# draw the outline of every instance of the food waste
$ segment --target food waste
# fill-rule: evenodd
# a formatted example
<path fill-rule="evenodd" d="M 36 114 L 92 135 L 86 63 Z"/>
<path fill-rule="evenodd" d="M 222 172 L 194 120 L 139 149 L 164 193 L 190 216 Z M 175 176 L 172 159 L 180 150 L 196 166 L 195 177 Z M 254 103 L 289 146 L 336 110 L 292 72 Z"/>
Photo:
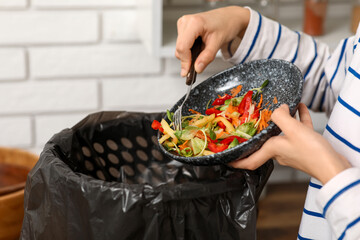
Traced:
<path fill-rule="evenodd" d="M 189 108 L 190 115 L 181 117 L 182 131 L 175 130 L 173 119 L 173 112 L 167 111 L 167 120 L 163 119 L 160 122 L 155 119 L 152 123 L 152 128 L 161 132 L 161 136 L 158 141 L 165 149 L 173 154 L 185 157 L 195 157 L 209 155 L 221 152 L 234 147 L 248 140 L 268 126 L 272 112 L 269 108 L 270 103 L 263 103 L 263 95 L 262 91 L 270 82 L 266 79 L 260 87 L 249 90 L 245 94 L 238 96 L 242 88 L 242 84 L 230 90 L 229 94 L 225 93 L 223 96 L 219 96 L 213 101 L 210 99 L 205 109 L 205 115 Z M 272 103 L 277 103 L 276 96 Z"/>

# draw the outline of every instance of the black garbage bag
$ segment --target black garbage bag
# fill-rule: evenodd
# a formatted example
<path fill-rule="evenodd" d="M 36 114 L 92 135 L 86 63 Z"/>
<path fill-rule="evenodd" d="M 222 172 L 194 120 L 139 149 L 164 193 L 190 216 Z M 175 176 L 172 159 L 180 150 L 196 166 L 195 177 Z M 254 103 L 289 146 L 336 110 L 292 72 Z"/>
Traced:
<path fill-rule="evenodd" d="M 135 239 L 158 240 L 183 239 L 187 240 L 200 239 L 213 240 L 228 239 L 256 239 L 256 204 L 260 194 L 273 168 L 272 160 L 255 171 L 236 170 L 223 166 L 198 166 L 186 165 L 165 157 L 159 150 L 156 133 L 150 126 L 154 119 L 160 120 L 164 113 L 106 112 L 101 112 L 90 115 L 70 129 L 66 129 L 53 136 L 45 146 L 38 162 L 28 176 L 25 191 L 25 212 L 20 238 L 25 240 L 40 240 L 73 239 L 78 240 Z"/>

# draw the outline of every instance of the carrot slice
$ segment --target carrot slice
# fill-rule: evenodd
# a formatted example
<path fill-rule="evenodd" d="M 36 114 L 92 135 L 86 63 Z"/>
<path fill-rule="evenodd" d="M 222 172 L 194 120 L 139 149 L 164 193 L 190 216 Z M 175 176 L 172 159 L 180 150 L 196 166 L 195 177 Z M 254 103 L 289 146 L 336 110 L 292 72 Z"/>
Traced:
<path fill-rule="evenodd" d="M 276 95 L 273 100 L 273 103 L 276 104 L 278 103 L 278 101 L 276 97 Z"/>
<path fill-rule="evenodd" d="M 259 123 L 258 132 L 259 132 L 267 127 L 271 117 L 272 111 L 267 109 L 265 109 L 261 111 L 261 118 Z"/>
<path fill-rule="evenodd" d="M 186 140 L 183 144 L 179 145 L 179 149 L 182 150 L 186 148 L 187 146 L 188 148 L 187 144 L 189 140 Z"/>
<path fill-rule="evenodd" d="M 189 109 L 190 112 L 194 114 L 201 114 L 201 113 L 192 109 Z"/>
<path fill-rule="evenodd" d="M 261 94 L 260 97 L 260 99 L 257 107 L 260 108 L 263 100 L 263 94 Z"/>
<path fill-rule="evenodd" d="M 234 106 L 231 104 L 230 103 L 226 110 L 226 112 L 230 113 L 230 114 L 234 112 L 238 111 L 238 107 Z"/>
<path fill-rule="evenodd" d="M 230 90 L 232 97 L 236 97 L 241 90 L 242 89 L 242 85 L 238 85 L 238 86 Z"/>
<path fill-rule="evenodd" d="M 197 137 L 201 139 L 205 140 L 205 137 L 202 131 L 196 131 L 198 132 L 194 135 Z"/>

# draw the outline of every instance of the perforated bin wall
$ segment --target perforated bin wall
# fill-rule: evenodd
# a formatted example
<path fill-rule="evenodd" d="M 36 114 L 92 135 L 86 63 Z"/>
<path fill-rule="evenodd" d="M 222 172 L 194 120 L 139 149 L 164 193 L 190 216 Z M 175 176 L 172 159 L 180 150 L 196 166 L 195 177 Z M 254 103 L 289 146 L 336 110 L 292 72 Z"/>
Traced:
<path fill-rule="evenodd" d="M 155 119 L 160 120 L 164 113 L 105 112 L 90 115 L 70 129 L 66 129 L 55 135 L 46 145 L 37 164 L 29 174 L 25 191 L 25 213 L 21 235 L 21 239 L 142 239 L 154 240 L 159 239 L 237 239 L 256 239 L 256 202 L 273 168 L 271 160 L 255 171 L 236 170 L 223 166 L 196 166 L 186 165 L 168 158 L 160 152 L 155 132 L 151 127 L 151 122 Z"/>

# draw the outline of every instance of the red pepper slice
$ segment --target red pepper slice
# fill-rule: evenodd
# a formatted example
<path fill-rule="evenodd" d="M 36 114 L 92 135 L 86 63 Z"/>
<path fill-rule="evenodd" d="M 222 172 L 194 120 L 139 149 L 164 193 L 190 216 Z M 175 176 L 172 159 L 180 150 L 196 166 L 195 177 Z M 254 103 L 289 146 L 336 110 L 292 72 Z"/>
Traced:
<path fill-rule="evenodd" d="M 215 153 L 224 151 L 224 150 L 228 148 L 228 145 L 224 144 L 214 144 L 216 143 L 209 142 L 207 147 L 208 147 L 209 150 Z"/>
<path fill-rule="evenodd" d="M 249 110 L 252 99 L 252 97 L 253 91 L 248 91 L 245 95 L 238 107 L 238 112 L 242 115 Z"/>
<path fill-rule="evenodd" d="M 151 125 L 151 127 L 155 130 L 159 130 L 159 127 L 161 127 L 161 123 L 159 121 L 155 120 L 154 119 Z"/>
<path fill-rule="evenodd" d="M 228 94 L 225 94 L 225 95 L 218 98 L 214 100 L 215 101 L 211 104 L 214 105 L 222 105 L 226 102 L 225 101 L 232 98 L 232 96 Z"/>
<path fill-rule="evenodd" d="M 249 112 L 244 113 L 239 119 L 240 119 L 240 124 L 241 124 L 245 123 L 248 118 L 249 114 Z"/>
<path fill-rule="evenodd" d="M 247 141 L 247 139 L 239 137 L 240 136 L 231 136 L 229 137 L 228 137 L 220 141 L 221 144 L 226 144 L 228 145 L 236 138 L 240 144 L 241 143 Z"/>
<path fill-rule="evenodd" d="M 223 122 L 219 121 L 218 123 L 217 121 L 217 125 L 221 128 L 225 130 L 226 128 L 225 124 Z"/>
<path fill-rule="evenodd" d="M 255 109 L 254 112 L 251 116 L 250 118 L 253 119 L 258 119 L 260 115 L 259 107 L 258 109 L 255 105 Z"/>
<path fill-rule="evenodd" d="M 206 110 L 205 113 L 205 114 L 210 115 L 214 113 L 215 113 L 215 115 L 219 114 L 223 111 L 221 111 L 215 108 L 210 108 Z"/>
<path fill-rule="evenodd" d="M 154 120 L 151 125 L 151 127 L 155 130 L 161 130 L 159 131 L 164 132 L 163 128 L 161 127 L 161 123 L 159 121 L 155 120 Z"/>

